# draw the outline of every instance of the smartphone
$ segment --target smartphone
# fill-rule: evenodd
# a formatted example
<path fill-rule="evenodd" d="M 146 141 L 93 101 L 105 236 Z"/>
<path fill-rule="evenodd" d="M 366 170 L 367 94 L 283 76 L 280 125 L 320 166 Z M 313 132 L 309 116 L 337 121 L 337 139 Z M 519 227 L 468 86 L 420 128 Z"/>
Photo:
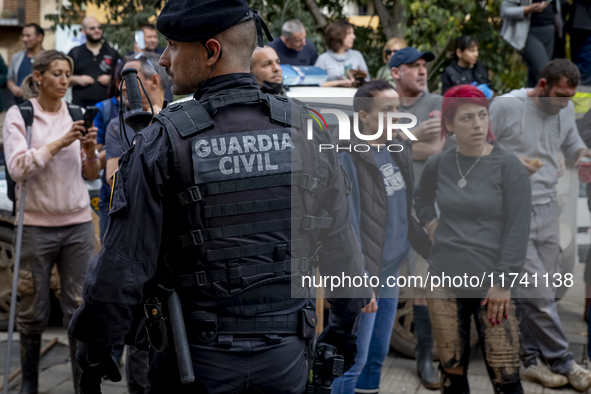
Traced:
<path fill-rule="evenodd" d="M 88 133 L 88 129 L 92 127 L 93 127 L 93 123 L 95 118 L 98 113 L 99 109 L 95 106 L 88 106 L 85 108 L 85 112 L 83 116 L 85 131 L 82 135 L 87 135 Z"/>
<path fill-rule="evenodd" d="M 136 30 L 135 33 L 135 41 L 139 47 L 140 49 L 144 50 L 145 48 L 145 39 L 144 32 L 141 30 Z"/>

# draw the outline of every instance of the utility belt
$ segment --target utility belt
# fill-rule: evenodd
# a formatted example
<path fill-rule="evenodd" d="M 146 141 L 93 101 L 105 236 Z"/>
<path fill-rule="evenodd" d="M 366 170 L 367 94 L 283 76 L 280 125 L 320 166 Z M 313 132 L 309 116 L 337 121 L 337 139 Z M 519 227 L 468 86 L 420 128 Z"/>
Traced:
<path fill-rule="evenodd" d="M 266 340 L 271 344 L 277 344 L 281 342 L 283 336 L 298 336 L 304 339 L 314 339 L 317 322 L 317 317 L 314 310 L 305 308 L 293 313 L 282 315 L 245 317 L 233 316 L 220 316 L 214 313 L 202 311 L 191 312 L 188 317 L 187 324 L 187 336 L 189 341 L 204 344 L 216 344 L 222 347 L 231 347 L 234 338 L 261 338 Z"/>
<path fill-rule="evenodd" d="M 243 317 L 235 316 L 219 316 L 213 312 L 197 311 L 191 312 L 186 319 L 186 330 L 187 340 L 192 343 L 207 344 L 216 344 L 223 347 L 231 347 L 234 337 L 249 338 L 264 338 L 271 344 L 280 343 L 283 336 L 298 336 L 304 339 L 312 339 L 315 335 L 315 331 L 318 321 L 315 310 L 305 308 L 295 312 L 283 315 Z M 169 338 L 170 324 L 167 311 L 158 299 L 150 299 L 144 305 L 146 316 L 146 327 L 150 343 L 156 351 L 165 351 L 173 341 Z"/>

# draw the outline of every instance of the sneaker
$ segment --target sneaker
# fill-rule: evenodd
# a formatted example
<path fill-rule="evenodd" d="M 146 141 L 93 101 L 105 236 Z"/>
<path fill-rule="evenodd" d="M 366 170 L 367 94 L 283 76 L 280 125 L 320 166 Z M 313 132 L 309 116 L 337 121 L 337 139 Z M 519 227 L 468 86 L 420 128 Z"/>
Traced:
<path fill-rule="evenodd" d="M 567 376 L 568 380 L 572 387 L 581 392 L 588 390 L 591 386 L 591 371 L 587 370 L 575 362 L 573 362 L 573 365 Z"/>
<path fill-rule="evenodd" d="M 554 388 L 561 387 L 569 383 L 569 379 L 565 376 L 551 372 L 546 365 L 542 363 L 538 360 L 538 363 L 535 365 L 531 365 L 521 370 L 521 376 L 523 379 L 539 383 L 545 387 L 550 388 Z"/>

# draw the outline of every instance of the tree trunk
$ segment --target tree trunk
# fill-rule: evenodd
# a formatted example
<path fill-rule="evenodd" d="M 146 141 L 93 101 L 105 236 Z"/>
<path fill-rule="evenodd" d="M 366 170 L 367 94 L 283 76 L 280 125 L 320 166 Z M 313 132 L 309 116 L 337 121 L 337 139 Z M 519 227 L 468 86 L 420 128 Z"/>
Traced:
<path fill-rule="evenodd" d="M 386 7 L 383 0 L 373 0 L 376 11 L 379 17 L 387 40 L 394 37 L 404 38 L 404 28 L 407 22 L 404 16 L 404 5 L 402 4 L 402 0 L 394 0 L 394 5 L 391 11 Z"/>
<path fill-rule="evenodd" d="M 316 22 L 317 24 L 317 29 L 323 32 L 327 25 L 328 24 L 325 17 L 323 16 L 321 11 L 315 0 L 305 0 L 305 3 Z"/>

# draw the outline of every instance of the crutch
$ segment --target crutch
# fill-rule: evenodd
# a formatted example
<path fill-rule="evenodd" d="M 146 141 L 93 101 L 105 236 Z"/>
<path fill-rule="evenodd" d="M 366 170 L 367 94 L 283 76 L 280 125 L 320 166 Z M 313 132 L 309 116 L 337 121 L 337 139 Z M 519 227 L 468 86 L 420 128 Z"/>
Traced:
<path fill-rule="evenodd" d="M 26 178 L 21 184 L 21 192 L 19 202 L 19 206 L 16 244 L 15 259 L 14 263 L 12 288 L 8 330 L 7 349 L 4 376 L 4 381 L 3 394 L 8 394 L 8 390 L 10 373 L 11 356 L 16 310 L 17 290 L 19 274 L 22 240 L 24 213 L 26 190 Z M 31 140 L 31 129 L 33 117 L 33 111 L 32 106 L 28 107 L 21 106 L 21 111 L 26 110 L 30 111 L 30 116 L 23 116 L 26 124 L 26 134 L 27 150 L 29 149 Z"/>

